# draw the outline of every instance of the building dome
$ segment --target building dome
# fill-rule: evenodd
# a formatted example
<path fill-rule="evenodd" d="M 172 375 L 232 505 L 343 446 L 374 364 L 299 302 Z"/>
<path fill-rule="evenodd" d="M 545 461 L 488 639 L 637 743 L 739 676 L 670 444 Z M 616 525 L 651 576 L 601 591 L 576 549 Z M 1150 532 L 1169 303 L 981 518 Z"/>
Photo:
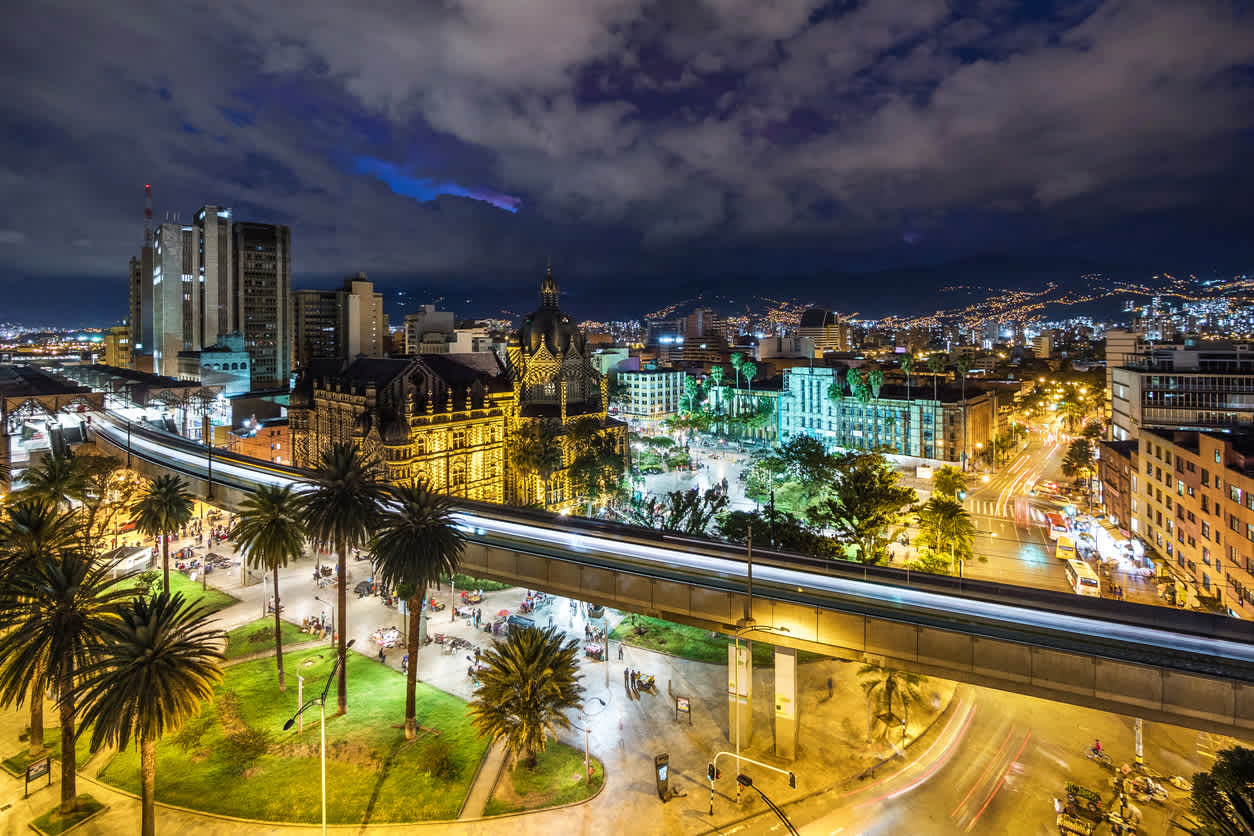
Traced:
<path fill-rule="evenodd" d="M 575 323 L 558 308 L 559 291 L 558 286 L 550 271 L 542 281 L 540 290 L 541 304 L 538 310 L 524 318 L 519 334 L 519 344 L 529 354 L 534 354 L 544 345 L 551 354 L 566 353 L 573 348 L 583 354 L 584 339 Z"/>

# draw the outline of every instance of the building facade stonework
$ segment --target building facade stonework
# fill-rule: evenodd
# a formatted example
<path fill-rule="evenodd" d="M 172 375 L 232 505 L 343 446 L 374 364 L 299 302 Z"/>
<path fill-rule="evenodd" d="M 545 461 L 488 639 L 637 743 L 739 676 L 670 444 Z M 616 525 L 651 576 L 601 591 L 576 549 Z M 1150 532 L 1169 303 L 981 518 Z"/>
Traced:
<path fill-rule="evenodd" d="M 615 448 L 626 466 L 629 455 L 626 424 L 608 418 L 607 380 L 596 368 L 584 335 L 559 306 L 559 288 L 550 271 L 540 285 L 541 307 L 523 319 L 520 329 L 508 339 L 506 353 L 517 406 L 508 429 L 511 434 L 526 434 L 525 424 L 541 424 L 560 449 L 560 465 L 548 476 L 511 465 L 506 496 L 508 502 L 519 505 L 537 506 L 552 510 L 572 507 L 576 498 L 569 468 L 578 451 L 569 431 L 578 421 L 597 421 L 597 435 Z"/>
<path fill-rule="evenodd" d="M 381 479 L 392 484 L 410 484 L 423 479 L 436 491 L 473 500 L 500 503 L 505 501 L 505 434 L 508 418 L 514 411 L 515 395 L 500 361 L 491 352 L 468 355 L 444 355 L 411 359 L 359 358 L 345 367 L 337 360 L 312 360 L 292 393 L 289 420 L 293 460 L 298 467 L 315 467 L 322 453 L 336 443 L 353 441 L 382 464 Z"/>

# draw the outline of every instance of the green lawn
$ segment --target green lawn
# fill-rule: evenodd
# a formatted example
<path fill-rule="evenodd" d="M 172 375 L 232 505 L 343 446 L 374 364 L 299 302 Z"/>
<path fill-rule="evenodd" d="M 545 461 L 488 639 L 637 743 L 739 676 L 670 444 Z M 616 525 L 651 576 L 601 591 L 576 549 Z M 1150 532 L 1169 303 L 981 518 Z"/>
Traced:
<path fill-rule="evenodd" d="M 664 652 L 684 659 L 717 664 L 727 664 L 728 658 L 727 646 L 732 642 L 731 638 L 724 634 L 712 635 L 711 630 L 673 623 L 650 617 L 628 615 L 611 631 L 611 639 L 631 645 Z M 752 643 L 753 664 L 757 667 L 773 667 L 774 655 L 773 646 L 763 639 Z M 798 663 L 807 663 L 828 658 L 818 654 L 806 651 L 798 651 Z M 633 634 L 633 618 L 638 626 L 646 628 L 644 635 Z"/>
<path fill-rule="evenodd" d="M 59 805 L 43 815 L 34 820 L 33 825 L 38 832 L 52 836 L 57 836 L 82 822 L 102 809 L 104 805 L 88 794 L 81 794 L 77 796 L 77 809 L 73 812 L 64 815 L 59 812 Z"/>
<path fill-rule="evenodd" d="M 277 692 L 272 659 L 261 659 L 229 666 L 212 702 L 180 732 L 167 736 L 157 747 L 157 800 L 215 813 L 275 821 L 317 822 L 320 817 L 318 711 L 306 712 L 304 733 L 282 727 L 297 707 L 296 671 L 307 677 L 307 698 L 330 671 L 334 656 L 329 647 L 319 647 L 284 654 L 289 686 L 285 694 Z M 420 725 L 441 731 L 438 737 L 427 733 L 405 746 L 403 728 L 404 682 L 397 672 L 359 654 L 349 652 L 349 712 L 340 718 L 327 713 L 328 821 L 335 823 L 396 822 L 456 818 L 486 747 L 470 726 L 462 699 L 418 683 L 418 716 Z M 116 756 L 101 773 L 101 779 L 138 793 L 138 752 L 132 747 Z M 334 684 L 328 699 L 330 713 L 335 707 Z"/>
<path fill-rule="evenodd" d="M 210 612 L 216 612 L 226 608 L 238 602 L 236 598 L 214 587 L 210 587 L 202 591 L 200 580 L 193 582 L 181 573 L 171 570 L 170 584 L 172 593 L 182 593 L 186 599 L 193 601 L 203 601 Z M 119 582 L 123 588 L 130 588 L 139 585 L 140 581 L 139 577 L 132 577 Z M 161 571 L 159 564 L 156 570 L 159 584 Z"/>
<path fill-rule="evenodd" d="M 480 579 L 460 573 L 454 576 L 455 585 L 457 590 L 463 590 L 480 589 L 485 592 L 492 592 L 510 588 L 514 585 L 486 579 Z M 447 576 L 441 576 L 442 587 L 448 586 L 449 580 Z"/>
<path fill-rule="evenodd" d="M 583 751 L 559 742 L 551 742 L 545 752 L 539 754 L 534 772 L 522 764 L 517 764 L 502 776 L 493 796 L 485 807 L 485 815 L 498 815 L 561 805 L 582 800 L 595 794 L 604 781 L 604 765 L 595 758 L 590 759 L 592 774 L 590 782 L 583 781 Z"/>
<path fill-rule="evenodd" d="M 236 659 L 265 650 L 273 652 L 274 646 L 274 617 L 266 617 L 241 626 L 229 631 L 226 654 L 228 660 Z M 281 634 L 284 648 L 313 639 L 311 634 L 302 633 L 298 626 L 286 621 L 281 621 Z"/>
<path fill-rule="evenodd" d="M 33 760 L 38 760 L 46 755 L 41 754 L 35 758 L 31 758 L 28 746 L 24 746 L 20 752 L 3 761 L 3 767 L 12 774 L 21 776 Z M 75 742 L 77 766 L 80 770 L 90 757 L 90 727 L 84 729 L 78 727 Z M 61 756 L 61 744 L 59 727 L 45 727 L 44 734 L 45 753 L 58 760 Z M 55 713 L 52 718 L 57 719 Z"/>

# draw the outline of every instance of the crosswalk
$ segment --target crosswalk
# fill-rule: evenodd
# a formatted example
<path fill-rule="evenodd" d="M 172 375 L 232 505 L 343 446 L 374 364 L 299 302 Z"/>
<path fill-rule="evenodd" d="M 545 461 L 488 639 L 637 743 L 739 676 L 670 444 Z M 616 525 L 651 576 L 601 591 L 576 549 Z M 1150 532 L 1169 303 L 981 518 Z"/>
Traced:
<path fill-rule="evenodd" d="M 973 515 L 982 516 L 1000 516 L 997 508 L 997 504 L 995 500 L 969 500 L 967 504 L 969 513 Z"/>

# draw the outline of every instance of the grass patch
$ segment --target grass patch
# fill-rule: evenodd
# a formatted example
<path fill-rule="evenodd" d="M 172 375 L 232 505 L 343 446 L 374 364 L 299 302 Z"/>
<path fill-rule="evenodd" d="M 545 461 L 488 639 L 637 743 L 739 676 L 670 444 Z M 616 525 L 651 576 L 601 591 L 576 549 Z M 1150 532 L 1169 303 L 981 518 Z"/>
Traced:
<path fill-rule="evenodd" d="M 278 692 L 272 659 L 260 659 L 228 667 L 212 701 L 179 732 L 167 736 L 157 747 L 157 800 L 209 812 L 266 820 L 314 823 L 320 819 L 318 712 L 306 712 L 303 732 L 282 730 L 285 722 L 297 709 L 296 671 L 318 688 L 330 672 L 335 657 L 329 647 L 315 647 L 284 654 L 290 685 L 285 693 Z M 349 707 L 345 716 L 334 716 L 334 686 L 327 721 L 328 822 L 350 824 L 455 819 L 486 748 L 468 721 L 464 701 L 419 682 L 417 692 L 419 725 L 439 730 L 440 735 L 424 734 L 411 744 L 404 741 L 404 680 L 397 672 L 353 651 L 348 654 Z M 116 755 L 101 773 L 101 779 L 134 793 L 139 790 L 138 746 Z"/>
<path fill-rule="evenodd" d="M 39 755 L 33 756 L 30 754 L 29 749 L 25 749 L 18 754 L 4 760 L 0 764 L 5 770 L 16 777 L 23 777 L 28 767 L 34 762 L 43 758 L 50 754 L 50 750 L 45 746 L 45 751 Z"/>
<path fill-rule="evenodd" d="M 597 758 L 591 758 L 589 762 L 592 774 L 588 782 L 583 781 L 583 751 L 563 743 L 553 742 L 538 756 L 536 769 L 532 770 L 522 763 L 518 763 L 505 773 L 485 807 L 485 815 L 499 815 L 556 806 L 581 801 L 594 795 L 604 782 L 604 766 Z"/>
<path fill-rule="evenodd" d="M 274 617 L 267 617 L 236 628 L 229 631 L 226 655 L 228 660 L 236 659 L 262 651 L 274 651 Z M 311 634 L 302 633 L 298 626 L 286 621 L 281 621 L 281 633 L 284 648 L 314 638 Z"/>
<path fill-rule="evenodd" d="M 81 794 L 76 797 L 77 807 L 73 812 L 62 814 L 59 809 L 59 805 L 43 815 L 35 819 L 33 823 L 38 832 L 54 836 L 63 833 L 94 815 L 104 808 L 103 804 L 87 794 Z"/>
<path fill-rule="evenodd" d="M 504 583 L 487 579 L 481 579 L 458 573 L 454 578 L 456 589 L 465 590 L 480 589 L 485 592 L 493 592 L 511 588 L 518 585 Z M 445 586 L 449 584 L 448 576 L 441 576 L 441 585 Z"/>
<path fill-rule="evenodd" d="M 170 579 L 170 587 L 173 594 L 182 593 L 185 599 L 192 601 L 202 601 L 209 612 L 217 612 L 239 602 L 235 597 L 213 587 L 202 590 L 199 579 L 194 582 L 182 574 L 172 569 Z M 135 588 L 142 584 L 141 577 L 135 576 L 118 582 L 121 588 Z M 159 564 L 155 571 L 157 576 L 154 588 L 159 588 L 161 581 L 161 570 Z"/>
<path fill-rule="evenodd" d="M 732 637 L 701 628 L 668 622 L 660 619 L 642 616 L 627 616 L 612 630 L 610 638 L 630 645 L 663 652 L 685 659 L 716 664 L 727 664 L 728 658 L 727 646 L 732 643 Z M 754 667 L 773 667 L 774 647 L 763 639 L 751 643 Z M 801 649 L 798 654 L 798 664 L 823 660 L 829 657 Z M 644 634 L 634 632 L 634 626 L 644 627 Z M 764 638 L 770 634 L 759 634 Z"/>

